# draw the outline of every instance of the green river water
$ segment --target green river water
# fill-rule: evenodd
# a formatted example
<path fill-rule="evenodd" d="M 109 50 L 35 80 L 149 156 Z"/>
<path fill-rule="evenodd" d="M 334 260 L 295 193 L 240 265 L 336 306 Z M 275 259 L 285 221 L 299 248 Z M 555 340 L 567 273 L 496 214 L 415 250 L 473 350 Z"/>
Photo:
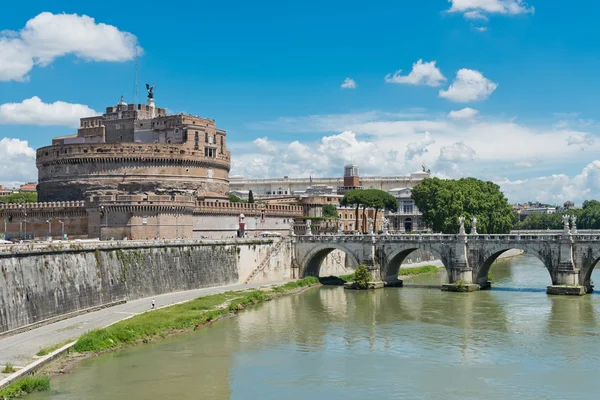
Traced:
<path fill-rule="evenodd" d="M 466 294 L 441 292 L 439 285 L 447 280 L 444 274 L 422 276 L 406 282 L 406 287 L 371 291 L 354 291 L 336 287 L 322 287 L 259 305 L 193 333 L 155 343 L 84 360 L 72 374 L 53 378 L 51 391 L 30 396 L 29 399 L 296 399 L 531 399 L 600 399 L 600 295 L 594 294 L 576 298 L 547 296 L 544 289 L 550 282 L 549 274 L 535 257 L 521 256 L 497 263 L 492 267 L 494 290 Z"/>

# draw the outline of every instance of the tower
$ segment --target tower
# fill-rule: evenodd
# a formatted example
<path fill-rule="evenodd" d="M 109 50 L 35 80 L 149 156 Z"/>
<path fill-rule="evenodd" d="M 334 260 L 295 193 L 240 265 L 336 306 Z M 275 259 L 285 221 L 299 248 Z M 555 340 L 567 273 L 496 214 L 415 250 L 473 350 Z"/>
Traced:
<path fill-rule="evenodd" d="M 358 166 L 354 164 L 347 164 L 344 168 L 344 187 L 360 187 L 360 180 L 358 174 Z"/>

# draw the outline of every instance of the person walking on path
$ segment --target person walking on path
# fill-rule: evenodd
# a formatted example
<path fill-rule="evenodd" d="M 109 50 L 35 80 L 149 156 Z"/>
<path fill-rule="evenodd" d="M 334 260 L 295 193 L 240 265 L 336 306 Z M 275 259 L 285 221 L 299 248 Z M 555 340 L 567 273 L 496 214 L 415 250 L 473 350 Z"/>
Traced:
<path fill-rule="evenodd" d="M 152 300 L 151 309 L 154 309 L 155 307 L 155 299 L 153 298 Z"/>

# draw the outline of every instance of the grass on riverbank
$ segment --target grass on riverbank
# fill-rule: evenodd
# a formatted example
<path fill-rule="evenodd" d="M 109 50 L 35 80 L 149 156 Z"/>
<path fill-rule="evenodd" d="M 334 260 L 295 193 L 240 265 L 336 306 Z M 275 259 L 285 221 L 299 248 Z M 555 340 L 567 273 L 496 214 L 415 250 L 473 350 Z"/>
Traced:
<path fill-rule="evenodd" d="M 0 399 L 6 400 L 19 398 L 30 393 L 50 390 L 50 378 L 47 376 L 30 376 L 17 381 L 16 381 L 1 389 L 0 390 Z"/>
<path fill-rule="evenodd" d="M 188 302 L 144 313 L 129 319 L 118 322 L 106 328 L 92 330 L 79 338 L 73 349 L 81 353 L 102 351 L 140 342 L 148 342 L 157 337 L 164 337 L 168 334 L 180 331 L 191 330 L 203 324 L 211 322 L 229 314 L 243 309 L 247 306 L 266 301 L 286 292 L 317 284 L 319 279 L 312 277 L 308 277 L 300 280 L 264 290 L 228 292 L 198 298 Z"/>
<path fill-rule="evenodd" d="M 425 266 L 416 267 L 408 268 L 401 268 L 399 271 L 399 276 L 406 276 L 426 274 L 437 272 L 442 268 L 432 265 L 427 265 Z"/>
<path fill-rule="evenodd" d="M 72 342 L 74 340 L 68 340 L 61 343 L 46 347 L 40 349 L 36 354 L 36 356 L 41 356 L 39 357 L 45 356 L 66 345 L 67 344 Z"/>

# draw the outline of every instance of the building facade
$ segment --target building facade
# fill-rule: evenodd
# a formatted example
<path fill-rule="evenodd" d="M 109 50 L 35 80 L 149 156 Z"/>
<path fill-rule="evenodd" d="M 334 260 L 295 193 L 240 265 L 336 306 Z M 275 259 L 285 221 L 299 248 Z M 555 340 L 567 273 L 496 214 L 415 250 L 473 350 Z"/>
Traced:
<path fill-rule="evenodd" d="M 230 190 L 239 192 L 252 190 L 255 198 L 264 198 L 298 194 L 303 193 L 307 187 L 320 186 L 328 186 L 334 188 L 335 193 L 342 194 L 349 188 L 377 189 L 385 191 L 400 187 L 405 188 L 411 188 L 417 185 L 424 179 L 430 176 L 430 172 L 422 171 L 416 172 L 406 176 L 399 176 L 383 177 L 379 176 L 367 177 L 360 177 L 357 165 L 350 164 L 344 167 L 344 177 L 322 178 L 291 178 L 287 176 L 282 178 L 264 179 L 248 179 L 238 176 L 234 176 L 230 177 Z"/>
<path fill-rule="evenodd" d="M 243 213 L 250 222 L 245 231 L 251 236 L 265 230 L 271 230 L 283 234 L 288 234 L 294 217 L 302 216 L 303 208 L 298 205 L 233 204 L 228 201 L 229 184 L 230 154 L 227 149 L 226 132 L 216 127 L 214 120 L 186 114 L 168 115 L 165 109 L 155 107 L 153 93 L 149 89 L 148 104 L 126 104 L 123 99 L 115 106 L 108 107 L 103 115 L 82 118 L 76 134 L 54 138 L 51 145 L 37 149 L 36 162 L 38 170 L 38 203 L 0 206 L 4 222 L 4 237 L 25 239 L 67 235 L 71 237 L 110 239 L 129 239 L 227 237 L 235 236 L 239 228 L 239 216 Z"/>

